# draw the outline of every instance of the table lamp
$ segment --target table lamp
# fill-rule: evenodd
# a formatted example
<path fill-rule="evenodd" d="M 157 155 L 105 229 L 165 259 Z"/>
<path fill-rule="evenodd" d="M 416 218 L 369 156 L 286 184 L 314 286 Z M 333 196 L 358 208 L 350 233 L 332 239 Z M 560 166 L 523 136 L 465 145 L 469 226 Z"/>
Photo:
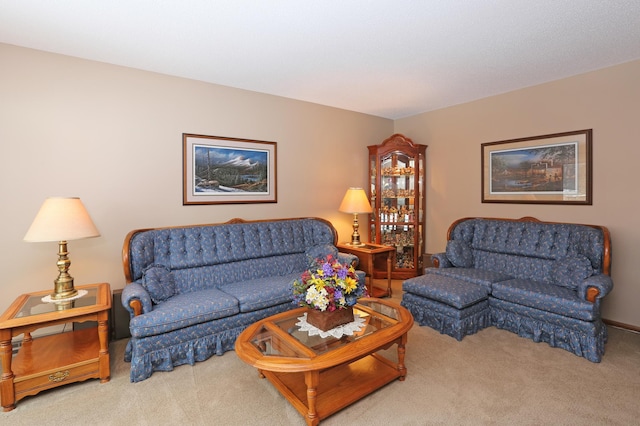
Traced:
<path fill-rule="evenodd" d="M 43 242 L 58 241 L 58 256 L 57 267 L 60 275 L 54 280 L 54 291 L 51 295 L 52 301 L 68 299 L 77 295 L 77 291 L 74 287 L 73 278 L 69 275 L 68 270 L 71 263 L 68 257 L 67 246 L 67 241 L 95 237 L 100 235 L 84 206 L 80 199 L 76 197 L 52 197 L 45 200 L 24 238 L 27 242 Z"/>
<path fill-rule="evenodd" d="M 360 235 L 358 231 L 359 227 L 358 220 L 358 213 L 372 213 L 372 208 L 363 189 L 361 188 L 355 188 L 353 187 L 348 189 L 343 199 L 339 208 L 339 211 L 347 213 L 351 213 L 354 215 L 353 226 L 353 232 L 351 242 L 347 245 L 359 246 L 365 245 L 360 242 Z"/>

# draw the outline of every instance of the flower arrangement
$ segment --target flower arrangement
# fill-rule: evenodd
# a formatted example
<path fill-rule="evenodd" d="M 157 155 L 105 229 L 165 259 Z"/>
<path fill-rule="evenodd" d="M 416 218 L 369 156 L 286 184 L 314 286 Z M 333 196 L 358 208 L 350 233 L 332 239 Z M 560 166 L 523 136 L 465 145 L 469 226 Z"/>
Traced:
<path fill-rule="evenodd" d="M 332 312 L 339 309 L 344 309 L 355 305 L 358 298 L 367 296 L 366 286 L 360 284 L 352 265 L 347 266 L 342 264 L 330 254 L 326 259 L 317 259 L 312 267 L 303 273 L 300 279 L 294 281 L 293 286 L 294 304 L 316 310 Z"/>

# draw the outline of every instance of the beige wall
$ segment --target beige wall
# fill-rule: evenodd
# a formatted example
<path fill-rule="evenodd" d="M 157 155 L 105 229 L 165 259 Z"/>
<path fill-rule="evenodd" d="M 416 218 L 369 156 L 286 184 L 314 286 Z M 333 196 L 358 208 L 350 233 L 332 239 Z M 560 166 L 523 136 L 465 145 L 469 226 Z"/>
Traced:
<path fill-rule="evenodd" d="M 18 296 L 25 292 L 53 288 L 57 247 L 56 243 L 25 243 L 22 239 L 44 199 L 53 195 L 81 197 L 103 236 L 97 238 L 70 242 L 71 273 L 77 284 L 109 281 L 114 289 L 124 287 L 121 259 L 122 242 L 127 232 L 140 227 L 222 222 L 238 216 L 247 219 L 311 216 L 319 216 L 332 221 L 345 241 L 350 237 L 352 216 L 336 211 L 348 186 L 364 186 L 367 178 L 367 145 L 380 142 L 393 133 L 393 121 L 385 119 L 298 101 L 6 45 L 0 44 L 0 122 L 2 217 L 0 249 L 0 267 L 3 277 L 0 287 L 0 313 Z M 272 141 L 277 142 L 278 204 L 182 206 L 182 132 Z"/>
<path fill-rule="evenodd" d="M 4 311 L 18 294 L 53 287 L 57 246 L 53 243 L 26 243 L 21 240 L 45 197 L 56 195 L 81 196 L 103 236 L 98 238 L 70 242 L 71 270 L 77 284 L 106 281 L 120 289 L 124 284 L 120 253 L 123 238 L 129 230 L 141 227 L 220 222 L 234 217 L 263 218 L 321 216 L 334 222 L 343 241 L 349 238 L 351 217 L 336 211 L 346 187 L 366 184 L 366 146 L 380 142 L 394 132 L 401 132 L 418 143 L 427 144 L 427 252 L 444 250 L 446 230 L 453 220 L 465 216 L 537 217 L 543 220 L 606 224 L 612 233 L 614 290 L 604 303 L 604 317 L 640 328 L 640 287 L 635 265 L 640 239 L 638 192 L 634 175 L 640 155 L 638 120 L 640 116 L 640 60 L 614 67 L 396 121 L 389 120 L 298 101 L 0 44 L 0 124 L 2 216 L 0 311 Z M 480 143 L 582 129 L 594 130 L 594 206 L 565 206 L 484 204 L 480 202 Z M 278 141 L 278 204 L 182 206 L 182 167 L 181 138 L 182 132 Z"/>
<path fill-rule="evenodd" d="M 448 226 L 455 219 L 468 216 L 512 217 L 533 216 L 543 220 L 599 224 L 609 227 L 612 239 L 614 291 L 603 302 L 603 317 L 640 328 L 640 276 L 637 263 L 640 250 L 640 200 L 638 194 L 640 147 L 640 60 L 561 80 L 395 121 L 395 131 L 406 135 L 418 143 L 427 144 L 427 252 L 444 251 Z M 593 128 L 593 206 L 577 206 L 497 204 L 481 204 L 480 170 L 481 143 Z"/>

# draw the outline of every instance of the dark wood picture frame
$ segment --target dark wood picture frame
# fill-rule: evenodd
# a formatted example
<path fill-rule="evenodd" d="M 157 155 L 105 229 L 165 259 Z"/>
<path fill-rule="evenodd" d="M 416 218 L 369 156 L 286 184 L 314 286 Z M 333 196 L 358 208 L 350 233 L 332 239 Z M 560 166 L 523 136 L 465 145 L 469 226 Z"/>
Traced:
<path fill-rule="evenodd" d="M 592 205 L 592 129 L 582 130 L 486 143 L 481 144 L 482 196 L 482 203 L 562 204 Z"/>
<path fill-rule="evenodd" d="M 276 153 L 277 143 L 247 139 L 202 135 L 183 133 L 183 205 L 266 203 L 277 203 L 277 168 Z"/>

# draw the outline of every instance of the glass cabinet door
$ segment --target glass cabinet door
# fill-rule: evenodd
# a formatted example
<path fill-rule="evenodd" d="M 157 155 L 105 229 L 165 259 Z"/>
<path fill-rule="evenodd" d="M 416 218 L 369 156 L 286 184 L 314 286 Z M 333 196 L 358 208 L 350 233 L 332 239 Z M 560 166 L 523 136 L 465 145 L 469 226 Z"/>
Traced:
<path fill-rule="evenodd" d="M 424 173 L 424 157 L 427 146 L 414 144 L 411 140 L 401 135 L 394 135 L 381 144 L 369 147 L 370 159 L 370 193 L 372 206 L 374 211 L 370 216 L 370 242 L 392 246 L 396 248 L 392 278 L 402 279 L 422 274 L 422 262 L 424 238 L 423 212 L 425 207 L 423 191 Z"/>

